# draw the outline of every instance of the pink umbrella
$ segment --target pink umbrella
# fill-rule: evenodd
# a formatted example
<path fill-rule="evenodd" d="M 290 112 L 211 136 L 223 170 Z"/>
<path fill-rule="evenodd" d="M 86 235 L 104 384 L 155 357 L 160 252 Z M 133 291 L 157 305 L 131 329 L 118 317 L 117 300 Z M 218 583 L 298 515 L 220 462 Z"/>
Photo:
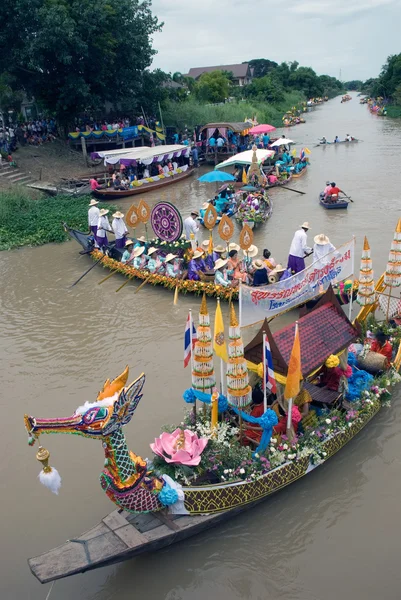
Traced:
<path fill-rule="evenodd" d="M 268 124 L 262 124 L 256 126 L 249 130 L 249 134 L 257 135 L 260 134 L 268 133 L 277 129 L 273 126 Z"/>

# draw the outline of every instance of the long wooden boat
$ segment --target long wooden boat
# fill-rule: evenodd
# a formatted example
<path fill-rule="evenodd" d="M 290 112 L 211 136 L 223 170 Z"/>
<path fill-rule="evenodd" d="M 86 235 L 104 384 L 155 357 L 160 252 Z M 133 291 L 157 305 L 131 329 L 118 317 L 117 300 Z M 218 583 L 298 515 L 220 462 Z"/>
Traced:
<path fill-rule="evenodd" d="M 238 148 L 240 144 L 234 146 L 227 144 L 223 148 L 219 148 L 216 146 L 210 148 L 207 144 L 208 140 L 217 130 L 227 140 L 227 131 L 230 131 L 237 136 L 246 137 L 248 132 L 254 125 L 250 122 L 220 122 L 218 123 L 209 123 L 202 127 L 199 133 L 205 150 L 204 155 L 205 160 L 208 164 L 212 164 L 216 165 L 224 161 L 234 155 L 238 153 Z"/>
<path fill-rule="evenodd" d="M 324 199 L 324 192 L 321 192 L 319 196 L 319 201 L 320 205 L 329 210 L 342 209 L 347 209 L 348 207 L 349 202 L 344 200 L 345 201 L 340 200 L 334 203 L 330 202 L 326 202 Z"/>
<path fill-rule="evenodd" d="M 126 190 L 117 190 L 110 188 L 99 189 L 92 192 L 94 196 L 104 201 L 109 200 L 114 200 L 143 193 L 161 188 L 178 182 L 189 177 L 194 173 L 194 167 L 189 167 L 185 172 L 178 172 L 174 174 L 166 176 L 159 176 L 158 181 L 151 181 L 144 183 L 138 182 L 139 185 Z"/>
<path fill-rule="evenodd" d="M 334 142 L 326 141 L 326 143 L 320 143 L 314 146 L 317 147 L 323 147 L 327 145 L 331 145 L 336 146 L 340 144 L 344 144 L 349 145 L 354 143 L 358 143 L 360 140 L 355 138 L 350 141 L 343 140 L 338 142 Z"/>
<path fill-rule="evenodd" d="M 325 407 L 329 410 L 298 438 L 292 448 L 270 446 L 267 455 L 271 462 L 277 450 L 282 454 L 276 467 L 263 466 L 259 475 L 235 475 L 180 485 L 128 450 L 122 427 L 130 421 L 141 398 L 145 380 L 144 373 L 127 387 L 128 368 L 113 382 L 107 381 L 96 403 L 79 408 L 68 418 L 43 419 L 25 415 L 25 426 L 32 446 L 42 433 L 74 433 L 101 441 L 107 459 L 100 479 L 102 489 L 118 507 L 92 529 L 52 550 L 29 560 L 32 573 L 43 583 L 130 559 L 142 553 L 159 549 L 192 536 L 236 515 L 311 472 L 341 449 L 359 433 L 379 411 L 391 394 L 387 388 L 400 380 L 398 373 L 401 361 L 400 346 L 396 353 L 393 370 L 361 387 L 359 395 L 352 403 L 343 401 L 341 393 L 318 387 L 309 381 L 304 384 L 312 399 L 312 406 Z M 325 335 L 325 343 L 301 350 L 304 375 L 313 381 L 313 372 L 326 360 L 328 353 L 339 355 L 358 337 L 358 332 L 331 298 L 330 291 L 314 309 L 299 319 L 299 327 L 315 334 L 318 341 Z M 245 349 L 245 357 L 263 352 L 263 333 L 267 335 L 272 350 L 276 374 L 288 367 L 288 341 L 294 336 L 295 326 L 287 326 L 273 334 L 266 320 L 254 340 Z M 180 451 L 185 439 L 185 454 L 190 456 L 198 441 L 183 435 L 189 431 L 178 429 L 166 437 L 183 441 L 167 451 L 171 458 Z M 48 471 L 49 453 L 41 446 L 37 457 Z M 234 315 L 229 324 L 235 341 L 239 328 Z M 207 308 L 201 308 L 201 315 L 208 317 Z M 222 411 L 226 414 L 227 402 Z M 257 453 L 253 460 L 260 460 Z"/>
<path fill-rule="evenodd" d="M 299 178 L 303 176 L 306 172 L 308 167 L 306 167 L 301 170 L 301 171 L 297 173 L 293 172 L 292 175 L 293 178 Z"/>

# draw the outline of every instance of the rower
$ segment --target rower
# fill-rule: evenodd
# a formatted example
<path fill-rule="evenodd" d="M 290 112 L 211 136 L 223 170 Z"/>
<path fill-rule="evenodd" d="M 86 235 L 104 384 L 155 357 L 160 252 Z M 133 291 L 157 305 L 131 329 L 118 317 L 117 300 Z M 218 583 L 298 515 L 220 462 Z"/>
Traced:
<path fill-rule="evenodd" d="M 307 246 L 307 233 L 310 227 L 309 222 L 304 222 L 301 226 L 301 228 L 295 232 L 290 248 L 287 268 L 290 269 L 293 274 L 295 274 L 305 269 L 305 257 L 314 252 L 311 248 Z"/>
<path fill-rule="evenodd" d="M 180 266 L 180 260 L 177 255 L 170 253 L 166 256 L 164 264 L 166 276 L 176 278 L 181 278 L 182 274 L 182 270 Z"/>
<path fill-rule="evenodd" d="M 334 140 L 334 143 L 339 143 L 340 141 L 338 135 L 337 135 Z"/>
<path fill-rule="evenodd" d="M 353 138 L 349 135 L 351 134 L 347 134 L 345 138 L 345 141 L 348 142 L 352 141 Z"/>
<path fill-rule="evenodd" d="M 204 254 L 203 250 L 196 249 L 194 253 L 192 260 L 189 261 L 188 268 L 188 279 L 196 281 L 203 279 L 203 273 L 205 273 L 206 269 L 204 258 Z"/>
<path fill-rule="evenodd" d="M 326 181 L 326 186 L 323 193 L 324 195 L 324 197 L 325 199 L 331 189 L 331 183 L 330 181 Z"/>
<path fill-rule="evenodd" d="M 144 255 L 145 249 L 144 245 L 143 247 L 138 247 L 134 249 L 133 256 L 134 257 L 133 264 L 134 268 L 141 270 L 145 268 L 147 262 L 147 258 L 145 254 Z"/>
<path fill-rule="evenodd" d="M 149 272 L 153 274 L 156 273 L 162 274 L 164 270 L 164 266 L 161 258 L 156 255 L 157 249 L 153 247 L 150 247 L 147 253 L 147 262 L 146 267 Z"/>
<path fill-rule="evenodd" d="M 193 210 L 190 215 L 190 216 L 185 219 L 184 222 L 184 226 L 185 236 L 188 242 L 191 238 L 191 233 L 193 233 L 196 240 L 196 235 L 199 231 L 199 227 L 195 219 L 199 217 L 199 215 L 198 211 L 194 210 Z"/>
<path fill-rule="evenodd" d="M 115 247 L 120 249 L 125 247 L 126 234 L 128 233 L 128 230 L 123 219 L 124 219 L 124 214 L 117 210 L 113 215 L 112 228 L 114 232 L 115 236 Z"/>
<path fill-rule="evenodd" d="M 341 189 L 336 186 L 335 182 L 330 183 L 330 188 L 326 197 L 324 198 L 329 202 L 333 203 L 337 202 L 339 193 L 342 192 L 345 196 L 345 193 Z"/>
<path fill-rule="evenodd" d="M 325 137 L 323 136 L 324 137 L 320 140 L 320 144 L 327 144 L 327 141 Z"/>
<path fill-rule="evenodd" d="M 89 206 L 88 214 L 89 234 L 91 231 L 95 238 L 95 246 L 96 244 L 97 227 L 99 219 L 99 214 L 100 212 L 98 206 L 99 202 L 95 199 L 91 199 Z"/>
<path fill-rule="evenodd" d="M 226 266 L 228 261 L 224 259 L 219 258 L 216 262 L 214 267 L 215 271 L 215 276 L 214 281 L 215 285 L 220 285 L 224 287 L 228 287 L 231 285 L 231 281 L 228 278 Z"/>
<path fill-rule="evenodd" d="M 107 215 L 110 211 L 107 209 L 101 209 L 99 212 L 99 216 L 97 228 L 97 235 L 96 237 L 98 246 L 102 250 L 108 245 L 107 232 L 113 233 Z"/>
<path fill-rule="evenodd" d="M 131 263 L 134 258 L 133 254 L 134 242 L 130 239 L 126 241 L 125 246 L 125 250 L 122 256 L 121 261 L 123 264 L 127 264 Z"/>
<path fill-rule="evenodd" d="M 145 249 L 146 245 L 146 240 L 144 236 L 139 236 L 141 237 L 137 238 L 135 243 L 134 248 L 135 249 L 143 246 Z"/>

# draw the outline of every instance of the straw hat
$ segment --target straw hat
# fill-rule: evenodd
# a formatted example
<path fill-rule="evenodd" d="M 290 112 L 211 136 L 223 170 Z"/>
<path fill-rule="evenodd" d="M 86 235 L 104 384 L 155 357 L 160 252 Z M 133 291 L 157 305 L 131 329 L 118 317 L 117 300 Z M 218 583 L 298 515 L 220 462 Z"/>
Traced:
<path fill-rule="evenodd" d="M 236 250 L 238 252 L 240 250 L 240 246 L 237 244 L 233 242 L 231 243 L 229 243 L 229 251 Z"/>
<path fill-rule="evenodd" d="M 99 215 L 102 216 L 104 216 L 108 214 L 109 212 L 109 210 L 107 209 L 102 209 L 99 211 Z"/>
<path fill-rule="evenodd" d="M 223 267 L 227 264 L 228 260 L 227 259 L 223 259 L 219 258 L 220 259 L 217 259 L 214 266 L 214 270 L 215 270 L 219 269 Z"/>
<path fill-rule="evenodd" d="M 114 218 L 123 218 L 124 216 L 124 214 L 119 211 L 117 211 L 111 216 Z"/>
<path fill-rule="evenodd" d="M 326 245 L 330 243 L 330 241 L 328 237 L 324 234 L 319 234 L 314 237 L 314 240 L 315 244 L 322 245 Z"/>
<path fill-rule="evenodd" d="M 150 248 L 149 249 L 147 253 L 149 256 L 158 250 L 156 249 L 158 248 L 152 247 Z"/>
<path fill-rule="evenodd" d="M 142 237 L 137 238 L 137 241 L 142 242 L 146 242 L 146 240 L 144 236 L 140 236 Z"/>
<path fill-rule="evenodd" d="M 204 252 L 202 250 L 198 250 L 198 248 L 194 253 L 193 257 L 194 259 L 199 258 L 202 256 L 203 256 Z"/>
<path fill-rule="evenodd" d="M 199 216 L 199 212 L 196 210 L 192 210 L 190 214 L 192 215 L 196 215 L 197 217 Z"/>
<path fill-rule="evenodd" d="M 125 244 L 125 247 L 127 247 L 134 244 L 134 242 L 132 240 L 128 239 Z"/>
<path fill-rule="evenodd" d="M 213 248 L 213 250 L 214 252 L 219 253 L 224 253 L 226 251 L 226 247 L 225 249 L 222 245 L 218 245 Z"/>
<path fill-rule="evenodd" d="M 300 226 L 301 228 L 310 229 L 310 226 L 308 222 L 305 222 Z"/>
<path fill-rule="evenodd" d="M 169 262 L 174 259 L 177 258 L 177 255 L 173 254 L 174 253 L 170 253 L 166 256 L 165 261 L 165 263 Z"/>
<path fill-rule="evenodd" d="M 93 199 L 92 198 L 89 204 L 89 206 L 95 206 L 100 203 L 97 200 Z"/>
<path fill-rule="evenodd" d="M 243 250 L 244 255 L 245 255 L 251 258 L 255 257 L 258 253 L 258 249 L 255 245 L 251 245 L 248 249 L 249 250 Z"/>
<path fill-rule="evenodd" d="M 145 250 L 146 249 L 142 246 L 140 247 L 135 248 L 133 254 L 135 258 L 141 256 Z"/>
<path fill-rule="evenodd" d="M 201 247 L 207 250 L 209 246 L 209 240 L 204 240 L 203 242 L 202 240 Z"/>
<path fill-rule="evenodd" d="M 209 202 L 204 202 L 202 206 L 202 209 L 206 210 L 209 206 Z"/>
<path fill-rule="evenodd" d="M 266 267 L 262 260 L 258 259 L 253 262 L 253 267 L 254 265 L 255 269 L 260 270 L 266 268 Z"/>

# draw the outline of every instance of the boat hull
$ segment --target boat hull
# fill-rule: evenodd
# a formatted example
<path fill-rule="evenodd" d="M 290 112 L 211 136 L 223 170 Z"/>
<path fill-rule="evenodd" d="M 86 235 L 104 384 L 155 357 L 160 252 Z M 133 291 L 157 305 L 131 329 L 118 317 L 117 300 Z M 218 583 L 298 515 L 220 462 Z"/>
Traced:
<path fill-rule="evenodd" d="M 306 172 L 307 171 L 307 167 L 305 167 L 298 173 L 292 173 L 292 177 L 295 179 L 302 177 Z"/>
<path fill-rule="evenodd" d="M 94 196 L 104 201 L 107 200 L 115 200 L 119 198 L 123 198 L 147 192 L 176 183 L 192 175 L 195 169 L 190 167 L 187 171 L 168 177 L 162 180 L 141 185 L 128 190 L 114 190 L 110 188 L 104 189 L 99 189 L 92 192 Z"/>
<path fill-rule="evenodd" d="M 330 210 L 347 209 L 348 207 L 348 202 L 346 201 L 342 201 L 344 202 L 339 201 L 335 203 L 329 203 L 324 201 L 323 196 L 325 196 L 321 193 L 319 197 L 319 201 L 320 205 L 324 207 L 325 209 Z"/>
<path fill-rule="evenodd" d="M 169 516 L 163 513 L 155 513 L 136 515 L 119 510 L 115 510 L 102 520 L 98 525 L 79 537 L 71 540 L 52 550 L 28 561 L 31 571 L 41 583 L 45 583 L 112 564 L 124 561 L 146 552 L 157 550 L 197 534 L 235 516 L 309 473 L 318 467 L 310 464 L 306 456 L 275 469 L 253 481 L 197 487 L 185 487 L 185 505 L 191 515 Z M 381 400 L 375 400 L 360 418 L 352 423 L 351 427 L 332 436 L 324 442 L 324 451 L 328 454 L 322 464 L 342 448 L 358 434 L 381 409 Z"/>

